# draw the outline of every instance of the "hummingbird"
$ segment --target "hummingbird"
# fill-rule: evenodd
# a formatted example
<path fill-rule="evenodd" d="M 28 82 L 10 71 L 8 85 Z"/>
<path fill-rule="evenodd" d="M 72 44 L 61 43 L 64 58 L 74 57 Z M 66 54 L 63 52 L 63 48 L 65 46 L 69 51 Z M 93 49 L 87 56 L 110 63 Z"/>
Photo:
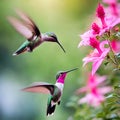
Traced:
<path fill-rule="evenodd" d="M 79 68 L 75 68 L 70 70 L 64 71 L 59 71 L 56 76 L 56 83 L 54 84 L 49 83 L 45 82 L 37 82 L 31 83 L 33 84 L 27 87 L 22 89 L 22 91 L 30 92 L 41 93 L 45 94 L 49 94 L 47 105 L 47 110 L 46 115 L 48 116 L 53 114 L 55 110 L 56 106 L 56 105 L 60 105 L 61 97 L 63 93 L 64 84 L 67 73 L 71 72 L 72 71 L 76 70 Z"/>
<path fill-rule="evenodd" d="M 17 55 L 18 55 L 25 52 L 32 52 L 33 50 L 44 42 L 55 42 L 61 47 L 64 52 L 65 52 L 65 50 L 58 40 L 56 35 L 54 34 L 56 33 L 50 32 L 41 33 L 39 29 L 30 17 L 21 11 L 19 10 L 18 10 L 15 12 L 19 15 L 20 19 L 15 18 L 15 17 L 10 16 L 9 15 L 8 20 L 11 24 L 16 30 L 18 32 L 27 39 L 13 54 L 14 56 Z"/>

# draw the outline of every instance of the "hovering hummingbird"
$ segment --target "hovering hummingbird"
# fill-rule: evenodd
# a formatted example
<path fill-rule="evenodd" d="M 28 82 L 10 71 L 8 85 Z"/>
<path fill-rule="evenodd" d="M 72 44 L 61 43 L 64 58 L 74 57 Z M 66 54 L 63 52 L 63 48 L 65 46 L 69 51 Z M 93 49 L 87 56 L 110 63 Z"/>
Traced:
<path fill-rule="evenodd" d="M 65 79 L 65 78 L 67 74 L 68 73 L 72 71 L 76 70 L 79 68 L 75 68 L 67 71 L 59 71 L 56 76 L 56 83 L 54 84 L 52 84 L 44 82 L 36 82 L 32 84 L 32 85 L 22 89 L 24 91 L 30 92 L 34 92 L 46 94 L 50 94 L 48 99 L 47 108 L 47 112 L 46 114 L 47 116 L 53 114 L 55 110 L 55 108 L 58 103 L 59 106 L 61 99 L 61 95 L 62 97 L 63 90 Z"/>
<path fill-rule="evenodd" d="M 28 51 L 26 52 L 31 52 L 42 43 L 46 41 L 47 42 L 54 42 L 58 43 L 60 47 L 61 47 L 64 52 L 65 52 L 65 50 L 58 40 L 56 35 L 52 32 L 41 33 L 37 26 L 36 25 L 33 21 L 34 20 L 29 19 L 31 18 L 29 17 L 24 13 L 20 11 L 16 10 L 18 11 L 16 11 L 19 16 L 20 16 L 21 20 L 18 19 L 14 17 L 8 17 L 8 19 L 12 26 L 22 35 L 27 39 L 16 51 L 16 52 L 12 54 L 14 55 L 18 55 L 22 53 Z"/>

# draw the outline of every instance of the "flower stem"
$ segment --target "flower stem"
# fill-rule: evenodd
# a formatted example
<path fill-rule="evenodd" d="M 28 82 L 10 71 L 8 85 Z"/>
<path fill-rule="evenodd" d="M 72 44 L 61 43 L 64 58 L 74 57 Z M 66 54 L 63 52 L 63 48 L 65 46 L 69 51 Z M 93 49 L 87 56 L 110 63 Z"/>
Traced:
<path fill-rule="evenodd" d="M 110 58 L 114 64 L 118 67 L 119 65 L 119 63 L 117 59 L 111 46 L 110 41 L 111 40 L 107 39 L 109 47 L 110 47 L 110 51 L 111 51 L 113 57 L 115 58 L 112 59 L 111 55 Z M 109 39 L 110 37 L 110 30 L 108 34 L 107 35 Z"/>

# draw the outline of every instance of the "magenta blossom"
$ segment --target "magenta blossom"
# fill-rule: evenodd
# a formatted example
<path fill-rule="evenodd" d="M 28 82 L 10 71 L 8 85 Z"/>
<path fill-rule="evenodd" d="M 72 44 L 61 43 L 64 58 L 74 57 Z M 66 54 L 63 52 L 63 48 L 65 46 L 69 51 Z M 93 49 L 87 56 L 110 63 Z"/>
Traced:
<path fill-rule="evenodd" d="M 90 54 L 90 55 L 84 58 L 83 61 L 84 62 L 83 66 L 85 66 L 87 63 L 92 62 L 93 63 L 92 66 L 92 74 L 93 76 L 98 69 L 107 55 L 110 50 L 109 48 L 105 48 L 105 44 L 109 44 L 108 43 L 107 41 L 104 41 L 99 44 L 99 49 L 101 50 L 96 49 L 98 48 L 94 49 L 95 50 L 91 53 Z"/>
<path fill-rule="evenodd" d="M 91 30 L 88 31 L 81 35 L 80 36 L 82 40 L 82 42 L 81 40 L 78 46 L 79 47 L 84 46 L 88 46 L 90 43 L 89 39 L 90 41 L 90 37 L 93 37 L 93 34 Z"/>
<path fill-rule="evenodd" d="M 106 76 L 100 76 L 96 75 L 92 76 L 90 73 L 87 83 L 87 84 L 86 86 L 81 88 L 76 91 L 77 94 L 86 93 L 86 96 L 82 98 L 79 100 L 79 104 L 87 103 L 88 104 L 94 107 L 98 107 L 105 99 L 104 95 L 109 92 L 111 91 L 111 87 L 100 87 L 105 80 L 106 80 Z"/>
<path fill-rule="evenodd" d="M 120 23 L 120 18 L 116 19 L 115 17 L 108 17 L 110 18 L 105 17 L 105 13 L 103 7 L 99 4 L 98 8 L 97 9 L 97 15 L 100 19 L 101 20 L 102 26 L 97 24 L 97 23 L 94 22 L 92 25 L 91 29 L 83 34 L 81 35 L 80 36 L 82 40 L 80 42 L 78 46 L 78 47 L 85 46 L 89 46 L 90 44 L 90 38 L 94 38 L 93 37 L 95 38 L 96 36 L 100 36 L 106 32 L 111 30 L 114 26 Z"/>
<path fill-rule="evenodd" d="M 102 5 L 100 4 L 99 3 L 97 10 L 96 9 L 97 15 L 97 17 L 101 20 L 102 26 L 101 28 L 100 26 L 100 30 L 99 35 L 101 35 L 106 32 L 111 30 L 114 26 L 120 23 L 120 19 L 117 15 L 117 17 L 113 15 L 109 16 L 106 16 L 105 11 Z M 101 25 L 96 25 L 99 26 Z"/>
<path fill-rule="evenodd" d="M 99 3 L 97 10 L 96 9 L 97 15 L 97 17 L 101 20 L 102 26 L 97 24 L 96 22 L 96 24 L 99 28 L 100 29 L 98 34 L 101 35 L 107 31 L 109 31 L 116 25 L 120 23 L 120 17 L 116 15 L 109 15 L 107 14 L 106 16 L 105 11 L 102 5 L 100 4 Z M 115 11 L 114 12 L 115 14 Z M 95 29 L 94 30 L 95 32 Z"/>
<path fill-rule="evenodd" d="M 85 46 L 91 46 L 90 42 L 91 38 L 96 38 L 96 34 L 97 36 L 100 32 L 100 27 L 95 23 L 92 24 L 92 29 L 91 29 L 83 34 L 81 35 L 80 36 L 82 40 L 80 42 L 78 46 L 78 47 Z"/>
<path fill-rule="evenodd" d="M 106 16 L 105 13 L 103 6 L 100 4 L 99 4 L 96 11 L 98 13 L 96 13 L 98 18 L 100 19 L 101 23 L 102 24 L 95 23 L 95 21 L 92 25 L 90 30 L 81 35 L 80 36 L 82 40 L 80 42 L 78 46 L 78 47 L 85 46 L 90 46 L 90 38 L 96 38 L 96 36 L 100 36 L 105 33 L 111 31 L 109 30 L 113 29 L 113 27 L 120 23 L 120 19 L 118 16 L 117 18 L 113 16 L 109 17 Z"/>
<path fill-rule="evenodd" d="M 93 32 L 94 31 L 88 31 L 82 35 L 81 36 L 82 40 L 79 44 L 78 47 L 85 46 L 92 46 L 94 48 L 98 48 L 99 46 L 99 41 L 94 37 Z"/>
<path fill-rule="evenodd" d="M 109 5 L 106 10 L 107 13 L 113 16 L 119 17 L 117 16 L 119 16 L 120 8 L 119 9 L 120 5 L 117 1 L 118 0 L 103 0 L 103 2 Z"/>

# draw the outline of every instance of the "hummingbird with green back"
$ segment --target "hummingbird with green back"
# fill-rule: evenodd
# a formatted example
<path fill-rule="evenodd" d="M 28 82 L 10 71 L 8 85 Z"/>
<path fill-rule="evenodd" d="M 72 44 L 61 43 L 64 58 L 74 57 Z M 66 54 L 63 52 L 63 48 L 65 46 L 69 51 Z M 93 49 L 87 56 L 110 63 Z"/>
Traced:
<path fill-rule="evenodd" d="M 76 70 L 79 68 L 75 68 L 67 71 L 59 71 L 56 76 L 56 83 L 54 84 L 52 84 L 44 82 L 36 82 L 29 86 L 21 90 L 24 90 L 22 91 L 33 92 L 46 94 L 50 94 L 48 100 L 47 107 L 47 111 L 46 115 L 49 116 L 47 115 L 52 115 L 54 113 L 57 103 L 59 106 L 61 99 L 61 97 L 63 93 L 64 84 L 65 80 L 65 78 L 67 74 L 68 73 L 72 71 Z"/>
<path fill-rule="evenodd" d="M 20 19 L 18 19 L 14 17 L 10 16 L 9 18 L 8 16 L 8 19 L 11 24 L 16 30 L 18 32 L 27 39 L 15 52 L 15 53 L 12 54 L 14 55 L 18 55 L 25 52 L 31 52 L 42 43 L 45 42 L 54 42 L 58 43 L 58 44 L 62 49 L 65 53 L 65 50 L 58 40 L 56 35 L 52 32 L 41 33 L 37 26 L 36 25 L 30 17 L 29 17 L 24 13 L 18 10 L 15 12 L 19 15 Z"/>

